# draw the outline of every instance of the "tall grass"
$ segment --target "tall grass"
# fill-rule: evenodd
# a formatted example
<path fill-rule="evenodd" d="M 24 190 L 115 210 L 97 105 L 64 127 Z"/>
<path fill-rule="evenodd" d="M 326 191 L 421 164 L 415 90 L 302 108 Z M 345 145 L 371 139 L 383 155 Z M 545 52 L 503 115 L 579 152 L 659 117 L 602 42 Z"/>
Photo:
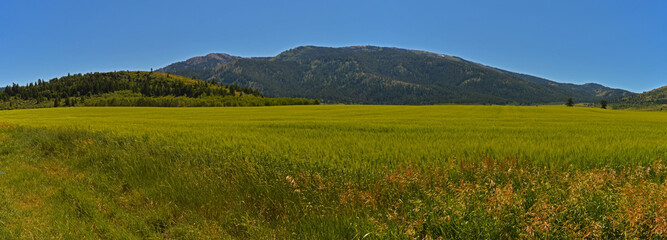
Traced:
<path fill-rule="evenodd" d="M 667 115 L 659 112 L 612 111 L 586 108 L 483 106 L 291 106 L 287 107 L 230 108 L 74 108 L 9 111 L 0 112 L 0 168 L 7 173 L 1 176 L 0 235 L 23 238 L 55 236 L 59 238 L 394 238 L 534 238 L 623 237 L 660 238 L 666 236 L 667 192 L 665 161 L 667 154 Z"/>

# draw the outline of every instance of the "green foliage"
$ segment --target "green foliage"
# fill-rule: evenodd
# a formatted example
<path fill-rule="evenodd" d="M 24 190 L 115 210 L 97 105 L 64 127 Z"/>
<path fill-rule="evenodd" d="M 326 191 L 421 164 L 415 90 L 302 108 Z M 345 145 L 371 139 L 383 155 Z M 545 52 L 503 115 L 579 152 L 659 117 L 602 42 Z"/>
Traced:
<path fill-rule="evenodd" d="M 213 53 L 205 56 L 199 57 L 195 57 L 182 62 L 178 62 L 156 71 L 158 71 L 182 76 L 186 76 L 194 78 L 207 80 L 208 79 L 213 80 L 212 76 L 213 72 L 205 73 L 202 72 L 201 69 L 207 69 L 212 70 L 221 65 L 235 60 L 240 59 L 240 57 L 232 56 L 226 54 L 218 53 Z"/>
<path fill-rule="evenodd" d="M 570 96 L 574 96 L 583 101 L 597 102 L 603 97 L 609 98 L 626 96 L 632 93 L 623 90 L 611 89 L 595 84 L 578 85 L 570 84 L 560 84 L 543 79 L 504 71 L 454 57 L 424 52 L 393 48 L 365 47 L 329 48 L 307 46 L 286 51 L 273 58 L 236 58 L 223 61 L 208 57 L 199 57 L 183 62 L 173 64 L 157 71 L 183 74 L 209 80 L 255 88 L 272 97 L 294 97 L 317 98 L 326 103 L 380 104 L 432 104 L 453 103 L 476 104 L 514 104 L 527 105 L 559 102 Z"/>
<path fill-rule="evenodd" d="M 592 83 L 588 83 L 580 85 L 568 83 L 560 83 L 537 77 L 524 74 L 515 73 L 507 71 L 499 70 L 505 73 L 528 81 L 552 87 L 554 91 L 560 91 L 583 101 L 593 102 L 597 100 L 601 100 L 602 98 L 611 99 L 616 99 L 633 95 L 635 93 L 620 89 L 614 89 L 598 84 Z"/>
<path fill-rule="evenodd" d="M 605 100 L 601 100 L 600 103 L 600 107 L 603 109 L 607 109 L 608 102 Z"/>
<path fill-rule="evenodd" d="M 108 94 L 99 95 L 99 97 L 91 98 L 82 103 L 83 106 L 144 106 L 167 107 L 227 107 L 250 106 L 267 106 L 290 105 L 318 105 L 317 101 L 300 98 L 267 98 L 250 95 L 233 96 L 229 95 L 225 96 L 201 96 L 197 98 L 167 96 L 159 97 L 146 97 L 140 94 L 127 91 L 121 91 Z"/>
<path fill-rule="evenodd" d="M 47 82 L 39 80 L 36 84 L 31 83 L 25 86 L 14 85 L 6 87 L 1 96 L 0 109 L 38 108 L 68 106 L 267 106 L 291 104 L 314 104 L 314 101 L 303 99 L 277 99 L 265 98 L 256 90 L 235 85 L 222 85 L 212 82 L 206 82 L 169 74 L 149 72 L 130 72 L 123 71 L 119 72 L 78 74 L 53 79 Z M 53 104 L 46 104 L 43 100 L 48 100 Z"/>
<path fill-rule="evenodd" d="M 639 94 L 612 101 L 612 105 L 614 109 L 631 109 L 654 110 L 664 110 L 667 105 L 667 86 Z"/>
<path fill-rule="evenodd" d="M 667 213 L 667 176 L 666 115 L 658 112 L 608 111 L 597 108 L 482 106 L 336 106 L 326 105 L 244 108 L 53 108 L 0 112 L 0 166 L 5 172 L 0 178 L 0 231 L 3 238 L 44 239 L 52 238 L 75 239 L 362 239 L 486 239 L 585 238 L 616 239 L 621 238 L 664 239 L 667 228 L 663 220 Z"/>
<path fill-rule="evenodd" d="M 574 103 L 573 98 L 568 98 L 566 104 L 566 106 L 571 107 L 575 106 L 574 105 Z"/>
<path fill-rule="evenodd" d="M 31 83 L 25 86 L 20 86 L 15 83 L 12 87 L 6 86 L 11 91 L 4 91 L 9 97 L 16 97 L 24 100 L 35 99 L 41 97 L 45 97 L 49 99 L 57 97 L 63 98 L 87 96 L 126 90 L 141 94 L 148 97 L 171 96 L 177 96 L 198 97 L 204 94 L 209 95 L 217 95 L 221 96 L 230 95 L 229 90 L 231 87 L 237 92 L 258 96 L 262 96 L 258 91 L 233 85 L 225 86 L 207 82 L 200 81 L 178 76 L 159 73 L 135 71 L 119 71 L 121 72 L 93 73 L 69 75 L 59 78 L 55 78 L 47 82 L 39 80 L 36 84 Z"/>

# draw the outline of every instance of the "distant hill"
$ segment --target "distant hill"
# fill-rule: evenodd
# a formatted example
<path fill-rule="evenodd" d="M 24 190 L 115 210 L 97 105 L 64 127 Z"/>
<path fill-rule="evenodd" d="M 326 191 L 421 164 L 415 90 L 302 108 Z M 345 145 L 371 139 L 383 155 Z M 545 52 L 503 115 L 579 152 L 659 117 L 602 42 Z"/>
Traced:
<path fill-rule="evenodd" d="M 584 101 L 592 101 L 606 99 L 614 99 L 634 95 L 634 93 L 621 89 L 610 88 L 596 83 L 586 83 L 581 85 L 569 83 L 560 83 L 546 79 L 525 74 L 517 73 L 501 70 L 506 73 L 519 78 L 536 83 L 565 90 L 572 94 L 572 97 Z"/>
<path fill-rule="evenodd" d="M 182 76 L 192 77 L 196 77 L 200 79 L 207 79 L 211 77 L 215 68 L 221 65 L 241 58 L 242 57 L 232 56 L 227 54 L 221 53 L 212 53 L 205 56 L 194 57 L 189 59 L 185 61 L 175 63 L 161 69 L 161 72 L 166 72 Z M 204 75 L 203 72 L 209 72 L 209 75 Z"/>
<path fill-rule="evenodd" d="M 628 108 L 633 108 L 655 110 L 660 110 L 664 109 L 664 105 L 667 105 L 667 85 L 647 92 L 622 98 L 612 102 L 612 106 L 617 109 Z"/>
<path fill-rule="evenodd" d="M 395 48 L 365 46 L 337 48 L 306 46 L 289 50 L 270 58 L 228 58 L 223 61 L 215 60 L 211 57 L 203 57 L 212 60 L 204 61 L 199 57 L 170 65 L 157 71 L 161 72 L 178 73 L 202 79 L 254 88 L 271 97 L 292 97 L 317 98 L 329 103 L 386 104 L 430 104 L 453 103 L 478 104 L 528 104 L 561 103 L 571 96 L 578 102 L 596 102 L 602 99 L 611 99 L 634 94 L 624 90 L 608 88 L 597 84 L 576 85 L 559 83 L 536 77 L 502 70 L 472 62 L 456 57 L 428 52 Z M 187 67 L 181 67 L 186 63 Z"/>
<path fill-rule="evenodd" d="M 15 84 L 8 86 L 0 92 L 0 109 L 70 106 L 238 106 L 258 106 L 304 104 L 314 104 L 318 102 L 304 99 L 282 98 L 265 98 L 259 91 L 249 88 L 203 81 L 166 73 L 135 71 L 122 71 L 116 72 L 77 74 L 70 75 L 45 81 L 40 81 L 22 86 Z"/>

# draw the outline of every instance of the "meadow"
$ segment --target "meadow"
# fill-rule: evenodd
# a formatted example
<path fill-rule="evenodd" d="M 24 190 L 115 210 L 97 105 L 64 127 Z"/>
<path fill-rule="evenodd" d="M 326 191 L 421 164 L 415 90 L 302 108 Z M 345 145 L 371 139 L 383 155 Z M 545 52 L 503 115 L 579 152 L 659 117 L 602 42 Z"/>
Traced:
<path fill-rule="evenodd" d="M 0 236 L 20 239 L 43 238 L 81 239 L 86 238 L 119 239 L 167 238 L 171 239 L 286 238 L 302 239 L 521 238 L 667 238 L 667 115 L 663 112 L 622 111 L 579 107 L 550 106 L 530 107 L 506 106 L 377 106 L 316 105 L 301 106 L 216 108 L 78 107 L 0 111 L 0 209 Z"/>

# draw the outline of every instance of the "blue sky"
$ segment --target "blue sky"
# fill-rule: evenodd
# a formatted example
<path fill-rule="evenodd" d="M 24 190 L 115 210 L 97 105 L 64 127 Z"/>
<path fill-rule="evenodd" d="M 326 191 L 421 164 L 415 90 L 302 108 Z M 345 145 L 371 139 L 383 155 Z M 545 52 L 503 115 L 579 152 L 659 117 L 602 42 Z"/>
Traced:
<path fill-rule="evenodd" d="M 568 0 L 552 1 L 390 1 L 296 1 L 196 1 L 123 1 L 52 1 L 10 0 L 0 2 L 0 87 L 14 82 L 23 84 L 40 78 L 46 80 L 71 73 L 122 70 L 142 70 L 155 69 L 195 56 L 215 52 L 244 56 L 272 56 L 288 49 L 303 45 L 335 46 L 374 45 L 416 49 L 457 56 L 487 65 L 538 76 L 561 82 L 581 83 L 594 82 L 638 92 L 647 91 L 667 84 L 667 1 L 657 0 L 629 1 L 572 1 Z"/>

